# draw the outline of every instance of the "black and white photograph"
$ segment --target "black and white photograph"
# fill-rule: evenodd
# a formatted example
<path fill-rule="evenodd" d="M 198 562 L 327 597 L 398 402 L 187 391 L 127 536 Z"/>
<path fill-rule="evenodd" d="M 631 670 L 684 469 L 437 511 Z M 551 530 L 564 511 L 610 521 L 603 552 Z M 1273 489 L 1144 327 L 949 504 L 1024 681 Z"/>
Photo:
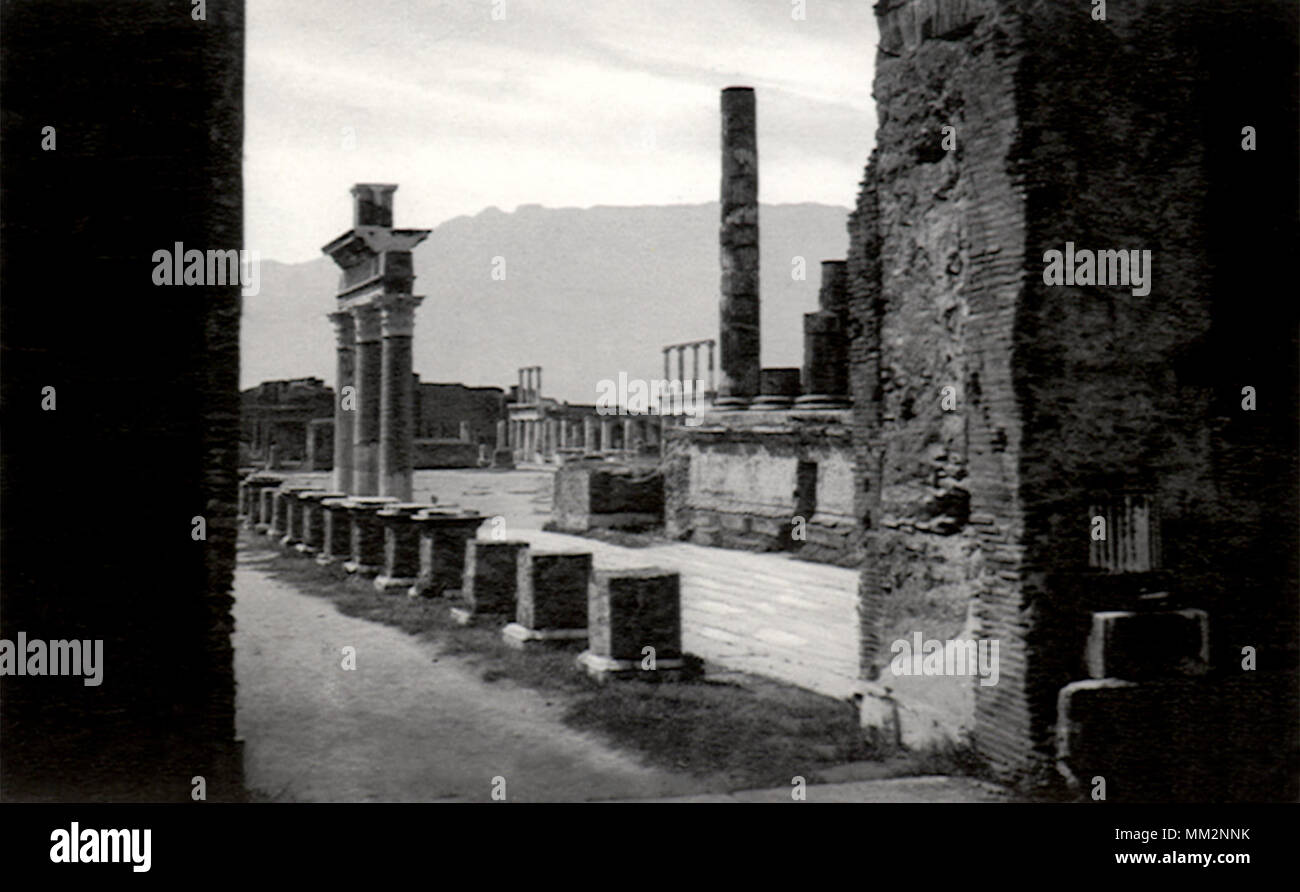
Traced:
<path fill-rule="evenodd" d="M 209 857 L 240 876 L 297 844 L 320 847 L 324 864 L 367 870 L 373 846 L 397 869 L 440 854 L 471 873 L 511 854 L 539 878 L 602 853 L 677 870 L 687 853 L 806 852 L 818 861 L 984 859 L 996 832 L 1071 872 L 1153 876 L 1144 864 L 1199 868 L 1223 883 L 1279 862 L 1300 792 L 1300 310 L 1294 272 L 1300 232 L 1300 3 L 1284 0 L 1 0 L 0 5 L 0 828 L 5 861 L 52 877 L 190 876 Z M 808 816 L 752 806 L 837 804 Z"/>

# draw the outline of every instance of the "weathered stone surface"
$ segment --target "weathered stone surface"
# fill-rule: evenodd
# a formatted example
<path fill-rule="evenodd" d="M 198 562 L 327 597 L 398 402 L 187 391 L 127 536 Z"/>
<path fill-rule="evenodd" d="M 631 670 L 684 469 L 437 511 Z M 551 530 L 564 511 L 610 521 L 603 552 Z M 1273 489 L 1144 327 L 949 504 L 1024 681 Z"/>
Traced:
<path fill-rule="evenodd" d="M 534 630 L 567 629 L 585 629 L 587 624 L 588 588 L 592 570 L 592 557 L 590 553 L 568 552 L 527 552 L 519 563 L 516 620 L 523 627 Z"/>
<path fill-rule="evenodd" d="M 526 541 L 473 540 L 466 542 L 463 599 L 473 614 L 498 614 L 511 618 L 516 615 L 518 585 L 520 576 L 520 566 L 525 560 L 529 547 Z"/>
<path fill-rule="evenodd" d="M 1084 798 L 1097 788 L 1095 778 L 1104 778 L 1106 801 L 1214 802 L 1218 801 L 1284 801 L 1293 774 L 1287 759 L 1278 757 L 1277 740 L 1267 730 L 1295 720 L 1296 678 L 1254 670 L 1226 677 L 1135 682 L 1115 679 L 1094 679 L 1071 683 L 1060 690 L 1057 701 L 1055 752 L 1058 770 L 1071 789 Z"/>
<path fill-rule="evenodd" d="M 339 492 L 307 491 L 300 495 L 300 506 L 302 513 L 302 536 L 298 549 L 308 554 L 317 554 L 324 545 L 326 512 L 321 504 L 327 499 L 339 499 L 347 497 L 345 493 Z"/>
<path fill-rule="evenodd" d="M 350 497 L 347 502 L 351 536 L 351 547 L 350 560 L 344 565 L 348 572 L 370 575 L 377 574 L 382 570 L 384 555 L 384 537 L 383 526 L 377 513 L 385 507 L 398 501 L 394 498 L 378 496 Z"/>
<path fill-rule="evenodd" d="M 681 598 L 679 573 L 655 568 L 638 568 L 627 570 L 598 570 L 593 574 L 589 589 L 587 620 L 591 652 L 599 656 L 622 660 L 642 660 L 646 646 L 652 648 L 655 661 L 681 658 Z"/>
<path fill-rule="evenodd" d="M 351 555 L 351 519 L 347 497 L 322 499 L 322 542 L 316 559 L 319 564 L 326 564 L 348 560 Z"/>
<path fill-rule="evenodd" d="M 758 167 L 756 137 L 756 107 L 754 89 L 747 87 L 729 87 L 721 95 L 722 145 L 721 221 L 720 232 L 721 264 L 720 345 L 717 387 L 719 405 L 743 406 L 759 391 L 760 353 L 758 202 Z"/>
<path fill-rule="evenodd" d="M 662 475 L 629 468 L 613 467 L 575 461 L 560 467 L 555 473 L 554 496 L 552 507 L 552 523 L 557 530 L 578 532 L 598 528 L 637 528 L 657 525 L 662 522 L 664 493 Z"/>
<path fill-rule="evenodd" d="M 465 567 L 467 543 L 474 538 L 483 521 L 482 516 L 453 511 L 449 505 L 436 509 L 426 509 L 413 517 L 419 531 L 419 574 L 409 593 L 417 596 L 438 597 L 449 591 L 461 590 Z"/>
<path fill-rule="evenodd" d="M 1200 675 L 1207 671 L 1209 659 L 1209 617 L 1204 611 L 1189 608 L 1176 611 L 1094 611 L 1086 650 L 1088 673 L 1094 679 L 1108 678 L 1138 680 L 1175 675 Z"/>
<path fill-rule="evenodd" d="M 375 588 L 384 592 L 409 589 L 415 582 L 419 572 L 419 528 L 412 518 L 428 506 L 421 503 L 399 503 L 389 504 L 379 511 L 377 516 L 383 528 L 384 544 L 384 555 L 383 572 L 375 580 Z"/>

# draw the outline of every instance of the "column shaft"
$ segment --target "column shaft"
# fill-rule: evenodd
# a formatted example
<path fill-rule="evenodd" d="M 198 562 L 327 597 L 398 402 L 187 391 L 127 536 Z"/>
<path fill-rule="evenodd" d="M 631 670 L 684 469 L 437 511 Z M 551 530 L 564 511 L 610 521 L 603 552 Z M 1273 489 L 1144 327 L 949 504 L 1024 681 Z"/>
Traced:
<path fill-rule="evenodd" d="M 361 496 L 373 496 L 379 493 L 379 451 L 382 380 L 382 349 L 380 311 L 374 306 L 364 306 L 354 309 L 356 324 L 356 364 L 355 371 L 356 405 L 353 433 L 353 477 L 351 494 Z"/>
<path fill-rule="evenodd" d="M 336 328 L 337 348 L 334 424 L 333 489 L 337 492 L 352 493 L 354 472 L 353 461 L 353 447 L 355 411 L 355 394 L 348 391 L 355 388 L 356 346 L 355 318 L 351 312 L 341 311 L 329 315 Z"/>

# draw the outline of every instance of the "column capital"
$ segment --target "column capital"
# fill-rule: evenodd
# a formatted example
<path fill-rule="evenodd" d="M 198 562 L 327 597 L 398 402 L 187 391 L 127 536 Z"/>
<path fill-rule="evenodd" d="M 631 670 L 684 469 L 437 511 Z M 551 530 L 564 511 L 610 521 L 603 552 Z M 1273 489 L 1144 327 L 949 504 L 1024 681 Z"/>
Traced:
<path fill-rule="evenodd" d="M 367 304 L 354 307 L 351 311 L 355 316 L 356 342 L 373 342 L 379 340 L 381 336 L 381 315 L 379 306 L 371 304 Z"/>
<path fill-rule="evenodd" d="M 337 339 L 337 346 L 341 349 L 350 349 L 355 347 L 356 328 L 354 315 L 352 311 L 340 310 L 327 314 L 334 326 Z"/>
<path fill-rule="evenodd" d="M 423 297 L 407 295 L 383 295 L 375 301 L 375 306 L 382 312 L 381 323 L 383 337 L 406 336 L 413 336 L 415 310 L 423 300 Z"/>

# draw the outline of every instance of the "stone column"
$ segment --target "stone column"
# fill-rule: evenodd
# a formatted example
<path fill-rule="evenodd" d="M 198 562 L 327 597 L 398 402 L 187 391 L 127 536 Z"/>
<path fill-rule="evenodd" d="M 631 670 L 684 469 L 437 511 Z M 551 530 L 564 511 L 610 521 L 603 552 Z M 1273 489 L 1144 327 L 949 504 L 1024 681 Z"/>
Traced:
<path fill-rule="evenodd" d="M 413 403 L 412 344 L 414 312 L 423 298 L 404 295 L 387 295 L 382 300 L 382 384 L 379 441 L 379 493 L 406 502 L 412 498 L 413 451 Z"/>
<path fill-rule="evenodd" d="M 507 421 L 496 421 L 495 448 L 499 450 L 501 449 L 508 448 L 507 431 Z"/>
<path fill-rule="evenodd" d="M 536 401 L 540 403 L 542 396 L 542 366 L 538 366 L 534 368 L 536 377 L 535 380 L 536 388 L 535 386 Z"/>
<path fill-rule="evenodd" d="M 355 371 L 356 405 L 353 432 L 353 494 L 367 496 L 379 494 L 379 454 L 382 378 L 381 311 L 375 306 L 362 306 L 354 309 L 356 324 L 356 366 Z"/>
<path fill-rule="evenodd" d="M 609 452 L 612 448 L 612 419 L 606 418 L 600 419 L 600 452 Z"/>
<path fill-rule="evenodd" d="M 354 313 L 347 311 L 338 311 L 328 315 L 335 327 L 337 346 L 334 428 L 333 490 L 349 494 L 352 490 L 354 475 L 353 455 L 354 423 L 356 415 L 355 397 L 349 398 L 345 393 L 345 388 L 355 388 L 356 348 L 356 329 Z"/>
<path fill-rule="evenodd" d="M 760 390 L 760 353 L 758 183 L 755 96 L 752 87 L 730 87 L 722 91 L 722 169 L 720 247 L 721 273 L 720 330 L 720 369 L 717 404 L 721 408 L 743 408 Z"/>
<path fill-rule="evenodd" d="M 838 409 L 848 407 L 848 350 L 846 330 L 847 302 L 847 263 L 842 260 L 823 260 L 818 312 L 804 314 L 804 360 L 802 380 L 802 395 L 796 401 L 796 406 L 802 408 Z"/>
<path fill-rule="evenodd" d="M 585 416 L 583 419 L 583 444 L 584 453 L 591 454 L 598 451 L 597 442 L 597 433 L 596 418 L 593 416 Z"/>

